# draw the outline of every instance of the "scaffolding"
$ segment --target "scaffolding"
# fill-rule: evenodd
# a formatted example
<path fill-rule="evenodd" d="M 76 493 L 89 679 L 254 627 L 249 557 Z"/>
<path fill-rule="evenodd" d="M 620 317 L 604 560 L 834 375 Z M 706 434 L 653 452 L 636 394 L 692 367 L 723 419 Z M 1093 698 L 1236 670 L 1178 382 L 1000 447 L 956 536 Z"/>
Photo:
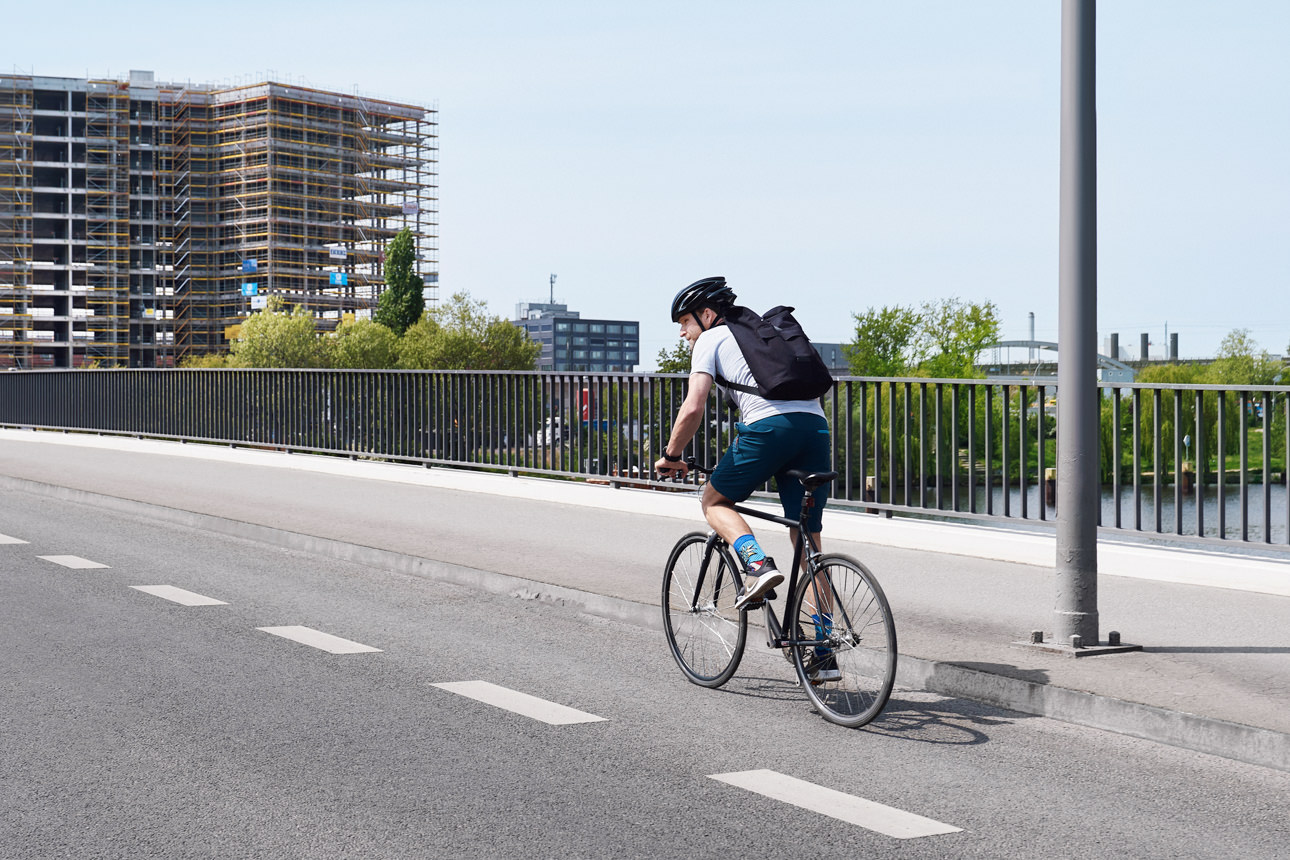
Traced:
<path fill-rule="evenodd" d="M 30 78 L 12 77 L 0 80 L 0 366 L 30 367 L 32 363 L 32 346 L 30 303 L 30 275 L 32 260 L 32 90 Z"/>
<path fill-rule="evenodd" d="M 401 228 L 411 229 L 417 249 L 417 268 L 433 298 L 437 282 L 437 126 L 433 109 L 270 82 L 232 88 L 155 84 L 150 73 L 132 73 L 130 81 L 0 77 L 0 325 L 0 362 L 9 364 L 172 366 L 193 355 L 227 350 L 236 326 L 273 296 L 315 313 L 327 328 L 346 313 L 372 311 L 384 287 L 384 246 Z"/>
<path fill-rule="evenodd" d="M 383 245 L 406 225 L 416 234 L 424 280 L 430 285 L 437 283 L 437 187 L 426 179 L 434 175 L 435 124 L 423 108 L 270 83 L 188 95 L 195 117 L 199 99 L 207 142 L 206 173 L 209 183 L 209 230 L 197 241 L 195 210 L 189 210 L 188 253 L 191 261 L 204 252 L 207 278 L 185 275 L 180 263 L 183 196 L 176 192 L 176 307 L 205 308 L 205 316 L 175 324 L 177 356 L 227 348 L 226 334 L 271 296 L 318 314 L 324 326 L 334 325 L 344 313 L 373 310 L 383 286 Z M 176 124 L 174 173 L 182 176 L 180 124 Z"/>
<path fill-rule="evenodd" d="M 87 310 L 85 357 L 108 366 L 127 363 L 129 342 L 129 270 L 130 254 L 129 169 L 129 94 L 125 85 L 115 81 L 90 81 L 87 99 L 85 134 L 86 157 L 85 186 L 86 216 Z"/>

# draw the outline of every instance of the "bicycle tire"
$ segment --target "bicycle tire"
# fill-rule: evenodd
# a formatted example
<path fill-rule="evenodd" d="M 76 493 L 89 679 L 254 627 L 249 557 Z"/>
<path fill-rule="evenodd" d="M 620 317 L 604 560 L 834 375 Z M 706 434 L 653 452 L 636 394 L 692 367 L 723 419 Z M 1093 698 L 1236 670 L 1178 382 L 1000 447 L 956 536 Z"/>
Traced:
<path fill-rule="evenodd" d="M 894 685 L 898 655 L 895 625 L 889 604 L 877 580 L 866 567 L 854 559 L 840 555 L 825 555 L 818 560 L 816 579 L 825 579 L 832 587 L 832 601 L 832 622 L 822 635 L 812 617 L 817 591 L 810 576 L 800 578 L 789 616 L 793 642 L 806 642 L 792 647 L 793 662 L 802 686 L 816 710 L 827 720 L 846 727 L 861 727 L 876 718 L 887 703 Z M 840 677 L 836 680 L 812 682 L 813 662 L 817 659 L 815 643 L 827 640 Z M 817 668 L 835 668 L 831 664 Z"/>
<path fill-rule="evenodd" d="M 715 546 L 706 570 L 702 570 L 708 535 L 695 531 L 682 537 L 672 549 L 665 568 L 662 585 L 662 606 L 665 635 L 672 655 L 690 682 L 713 689 L 727 682 L 738 668 L 746 642 L 748 621 L 745 613 L 735 609 L 736 585 L 733 563 L 723 545 Z M 700 590 L 696 607 L 694 599 L 697 583 Z"/>

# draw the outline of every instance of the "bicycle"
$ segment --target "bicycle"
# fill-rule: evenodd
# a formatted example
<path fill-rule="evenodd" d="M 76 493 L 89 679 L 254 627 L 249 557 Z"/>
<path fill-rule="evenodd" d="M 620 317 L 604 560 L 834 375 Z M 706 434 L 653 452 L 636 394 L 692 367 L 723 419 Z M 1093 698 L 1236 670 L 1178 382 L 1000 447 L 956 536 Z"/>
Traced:
<path fill-rule="evenodd" d="M 806 489 L 798 521 L 737 505 L 740 514 L 798 529 L 785 606 L 786 632 L 772 606 L 773 590 L 759 604 L 764 613 L 767 647 L 784 651 L 812 705 L 827 720 L 846 727 L 864 726 L 884 709 L 894 685 L 897 659 L 896 632 L 890 606 L 876 578 L 862 563 L 843 554 L 822 554 L 805 524 L 814 505 L 813 491 L 837 478 L 837 472 L 790 472 Z M 748 630 L 748 612 L 758 607 L 756 603 L 736 611 L 734 602 L 744 591 L 742 570 L 725 541 L 714 532 L 685 534 L 670 552 L 663 576 L 662 603 L 665 634 L 673 657 L 691 683 L 718 689 L 734 675 L 743 656 Z M 686 459 L 691 469 L 707 475 L 713 470 L 697 466 L 693 457 Z M 803 558 L 809 575 L 799 579 Z"/>

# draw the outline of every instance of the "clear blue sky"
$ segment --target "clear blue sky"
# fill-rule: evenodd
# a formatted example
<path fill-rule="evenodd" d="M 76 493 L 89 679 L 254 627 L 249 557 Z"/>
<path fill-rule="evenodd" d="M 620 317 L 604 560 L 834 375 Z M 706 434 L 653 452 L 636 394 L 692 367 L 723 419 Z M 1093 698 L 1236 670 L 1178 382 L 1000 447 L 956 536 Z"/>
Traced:
<path fill-rule="evenodd" d="M 998 304 L 1006 338 L 1025 338 L 1032 310 L 1039 339 L 1056 340 L 1060 0 L 777 2 L 662 2 L 458 0 L 340 2 L 77 3 L 6 9 L 8 71 L 39 75 L 114 76 L 149 68 L 162 80 L 250 82 L 268 77 L 438 106 L 440 112 L 441 264 L 443 293 L 463 289 L 507 317 L 518 301 L 546 300 L 549 273 L 557 273 L 556 297 L 588 316 L 641 320 L 643 370 L 676 339 L 666 308 L 673 292 L 698 277 L 723 273 L 751 307 L 793 303 L 814 340 L 845 341 L 853 334 L 852 312 L 958 296 Z M 1261 347 L 1282 355 L 1290 344 L 1290 7 L 1280 0 L 1103 0 L 1098 9 L 1099 200 L 1099 338 L 1115 330 L 1135 354 L 1142 331 L 1162 350 L 1166 331 L 1179 333 L 1183 356 L 1211 355 L 1229 329 L 1246 327 Z"/>

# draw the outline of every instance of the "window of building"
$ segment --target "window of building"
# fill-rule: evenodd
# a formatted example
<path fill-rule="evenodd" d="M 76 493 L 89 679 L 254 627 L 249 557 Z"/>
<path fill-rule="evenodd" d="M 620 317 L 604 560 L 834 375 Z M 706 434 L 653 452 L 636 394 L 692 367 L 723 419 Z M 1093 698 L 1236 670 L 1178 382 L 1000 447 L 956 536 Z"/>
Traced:
<path fill-rule="evenodd" d="M 625 324 L 623 327 L 623 333 L 629 335 L 638 335 L 638 326 L 635 324 Z"/>
<path fill-rule="evenodd" d="M 586 359 L 587 355 L 587 350 L 573 350 L 573 359 Z"/>
<path fill-rule="evenodd" d="M 607 332 L 610 334 L 622 334 L 622 326 L 618 324 L 611 324 L 607 326 Z"/>
<path fill-rule="evenodd" d="M 571 327 L 570 323 L 566 321 L 561 321 L 556 323 L 556 331 L 569 331 Z"/>
<path fill-rule="evenodd" d="M 604 360 L 605 354 L 603 350 L 593 350 L 591 353 L 592 360 Z"/>
<path fill-rule="evenodd" d="M 584 336 L 575 336 L 573 339 L 573 343 L 580 346 L 584 346 L 588 345 L 588 337 Z"/>
<path fill-rule="evenodd" d="M 590 331 L 593 333 L 603 334 L 605 331 L 605 325 L 601 323 L 590 324 Z"/>
<path fill-rule="evenodd" d="M 574 332 L 586 333 L 588 330 L 586 323 L 576 323 L 574 326 Z"/>

